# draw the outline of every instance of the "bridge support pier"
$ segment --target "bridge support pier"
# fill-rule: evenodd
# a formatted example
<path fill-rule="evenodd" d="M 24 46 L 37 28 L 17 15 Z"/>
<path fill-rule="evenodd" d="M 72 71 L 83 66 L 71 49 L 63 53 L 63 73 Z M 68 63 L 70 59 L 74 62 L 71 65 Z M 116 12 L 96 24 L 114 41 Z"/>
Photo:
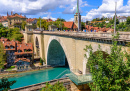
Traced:
<path fill-rule="evenodd" d="M 86 53 L 86 58 L 84 58 L 83 63 L 83 74 L 85 74 L 89 73 L 89 69 L 87 67 L 87 63 L 90 56 L 89 53 L 90 55 L 90 50 L 88 48 L 88 51 Z"/>

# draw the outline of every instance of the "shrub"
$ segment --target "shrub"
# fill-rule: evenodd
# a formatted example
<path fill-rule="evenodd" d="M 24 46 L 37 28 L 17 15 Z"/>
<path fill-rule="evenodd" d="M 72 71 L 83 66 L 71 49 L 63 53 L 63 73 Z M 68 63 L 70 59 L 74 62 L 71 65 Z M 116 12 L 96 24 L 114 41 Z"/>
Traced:
<path fill-rule="evenodd" d="M 46 83 L 46 87 L 42 88 L 42 90 L 40 91 L 67 91 L 65 87 L 64 88 L 63 83 L 61 83 L 57 82 L 56 84 L 52 85 L 48 83 Z"/>
<path fill-rule="evenodd" d="M 43 65 L 43 61 L 40 57 L 40 65 Z"/>

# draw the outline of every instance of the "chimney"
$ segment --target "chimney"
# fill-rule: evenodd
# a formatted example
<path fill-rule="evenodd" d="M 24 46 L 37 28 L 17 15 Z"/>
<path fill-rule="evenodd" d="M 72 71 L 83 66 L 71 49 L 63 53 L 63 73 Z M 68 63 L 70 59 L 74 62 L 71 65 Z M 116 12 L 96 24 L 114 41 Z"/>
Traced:
<path fill-rule="evenodd" d="M 11 11 L 11 15 L 13 15 L 13 11 Z"/>

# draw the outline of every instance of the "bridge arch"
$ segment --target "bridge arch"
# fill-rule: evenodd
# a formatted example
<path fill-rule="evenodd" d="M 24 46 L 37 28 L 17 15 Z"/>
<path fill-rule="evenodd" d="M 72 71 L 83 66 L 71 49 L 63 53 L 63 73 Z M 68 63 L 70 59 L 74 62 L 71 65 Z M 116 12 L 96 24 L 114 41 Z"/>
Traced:
<path fill-rule="evenodd" d="M 56 36 L 51 36 L 48 42 L 46 54 L 46 63 L 49 64 L 51 63 L 49 63 L 50 59 L 49 57 L 56 52 L 56 54 L 55 53 L 54 57 L 51 58 L 53 58 L 56 57 L 57 55 L 57 58 L 60 56 L 61 56 L 63 57 L 59 57 L 62 59 L 57 59 L 58 60 L 65 60 L 66 57 L 70 70 L 71 68 L 72 70 L 71 61 L 67 52 L 67 50 L 64 44 L 61 39 Z M 55 51 L 53 52 L 50 51 L 52 50 L 53 51 Z M 56 60 L 51 59 L 54 61 Z"/>

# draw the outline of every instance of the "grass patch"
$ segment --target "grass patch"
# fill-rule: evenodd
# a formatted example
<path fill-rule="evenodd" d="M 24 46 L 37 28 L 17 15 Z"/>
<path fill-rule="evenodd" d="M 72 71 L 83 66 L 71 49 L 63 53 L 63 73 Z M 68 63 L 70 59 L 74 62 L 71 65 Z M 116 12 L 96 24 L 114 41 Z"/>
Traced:
<path fill-rule="evenodd" d="M 15 66 L 11 66 L 11 67 L 6 70 L 9 71 L 15 68 Z"/>

